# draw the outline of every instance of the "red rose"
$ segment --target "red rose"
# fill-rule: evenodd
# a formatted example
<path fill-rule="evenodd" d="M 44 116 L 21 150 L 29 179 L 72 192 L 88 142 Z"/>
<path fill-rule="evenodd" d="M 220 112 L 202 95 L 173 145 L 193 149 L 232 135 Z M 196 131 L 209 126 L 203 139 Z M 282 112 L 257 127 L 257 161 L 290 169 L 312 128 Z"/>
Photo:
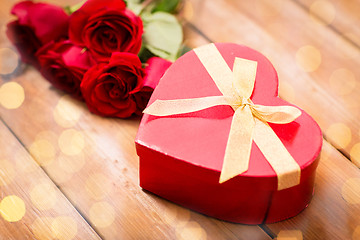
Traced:
<path fill-rule="evenodd" d="M 134 94 L 135 100 L 137 104 L 138 109 L 137 114 L 140 115 L 147 105 L 148 102 L 153 91 L 164 74 L 167 69 L 169 68 L 172 63 L 171 62 L 161 58 L 157 57 L 152 57 L 147 61 L 145 71 L 146 75 L 144 79 L 144 82 L 143 86 L 139 92 Z"/>
<path fill-rule="evenodd" d="M 140 91 L 143 86 L 143 80 L 145 73 L 141 63 L 137 55 L 130 53 L 120 52 L 116 52 L 112 54 L 108 63 L 100 63 L 90 69 L 85 75 L 81 84 L 81 89 L 83 96 L 90 111 L 101 116 L 116 117 L 124 118 L 129 117 L 137 112 L 137 105 L 135 99 L 134 94 Z"/>
<path fill-rule="evenodd" d="M 35 52 L 43 45 L 53 40 L 55 41 L 63 37 L 67 37 L 69 16 L 64 11 L 62 8 L 53 5 L 42 3 L 34 3 L 31 1 L 25 1 L 17 4 L 13 7 L 11 13 L 17 16 L 18 20 L 9 23 L 7 27 L 7 35 L 10 40 L 17 48 L 24 62 L 32 64 L 36 64 Z"/>
<path fill-rule="evenodd" d="M 88 0 L 79 10 L 73 13 L 70 19 L 69 36 L 72 42 L 76 44 L 87 48 L 98 58 L 109 58 L 113 52 L 128 52 L 137 54 L 141 47 L 143 28 L 141 19 L 129 10 L 126 9 L 126 6 L 123 0 Z"/>
<path fill-rule="evenodd" d="M 91 57 L 89 52 L 72 44 L 68 39 L 67 41 L 57 42 L 52 42 L 46 45 L 38 51 L 36 55 L 40 65 L 40 71 L 43 76 L 57 88 L 66 92 L 79 99 L 82 99 L 80 88 L 81 81 L 86 71 L 96 63 Z"/>
<path fill-rule="evenodd" d="M 36 51 L 42 46 L 42 45 L 38 38 L 34 35 L 33 31 L 30 27 L 19 25 L 17 21 L 16 21 L 9 23 L 7 26 L 7 36 L 17 49 L 21 57 L 22 61 L 28 64 L 31 64 L 37 67 L 37 59 L 35 56 Z"/>

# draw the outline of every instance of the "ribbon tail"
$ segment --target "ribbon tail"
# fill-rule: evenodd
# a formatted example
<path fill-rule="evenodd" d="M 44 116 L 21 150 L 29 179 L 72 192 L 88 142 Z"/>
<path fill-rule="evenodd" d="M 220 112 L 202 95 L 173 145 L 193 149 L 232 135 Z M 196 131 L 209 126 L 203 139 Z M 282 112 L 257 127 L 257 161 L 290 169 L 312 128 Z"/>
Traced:
<path fill-rule="evenodd" d="M 254 136 L 254 140 L 257 145 L 267 160 L 270 164 L 277 175 L 278 181 L 278 190 L 289 188 L 299 184 L 301 171 L 300 167 L 287 150 L 281 141 L 276 134 L 268 124 L 260 120 L 255 118 Z"/>
<path fill-rule="evenodd" d="M 265 120 L 263 121 L 279 124 L 284 124 L 289 123 L 293 121 L 301 115 L 301 110 L 295 107 L 291 106 L 269 106 L 259 105 L 255 105 L 251 107 L 255 110 L 254 115 L 260 119 Z"/>
<path fill-rule="evenodd" d="M 229 105 L 228 101 L 222 96 L 211 96 L 209 97 L 196 98 L 188 99 L 164 100 L 157 100 L 147 107 L 143 112 L 144 113 L 156 116 L 167 116 L 187 113 L 199 111 L 208 108 L 221 105 Z"/>
<path fill-rule="evenodd" d="M 219 183 L 222 183 L 248 170 L 249 165 L 252 142 L 253 139 L 252 136 L 255 123 L 249 106 L 245 106 L 237 109 L 234 114 L 231 126 L 228 140 L 226 149 L 221 173 Z"/>

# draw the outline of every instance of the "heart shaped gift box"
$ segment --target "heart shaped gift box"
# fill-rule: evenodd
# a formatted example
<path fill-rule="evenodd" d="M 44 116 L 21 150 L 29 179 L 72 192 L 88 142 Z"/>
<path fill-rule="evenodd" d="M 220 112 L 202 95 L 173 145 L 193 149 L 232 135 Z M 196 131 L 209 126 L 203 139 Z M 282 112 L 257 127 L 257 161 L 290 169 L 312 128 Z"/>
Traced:
<path fill-rule="evenodd" d="M 322 143 L 321 131 L 316 122 L 301 109 L 301 115 L 291 122 L 286 124 L 266 123 L 267 127 L 275 133 L 275 140 L 279 139 L 298 170 L 287 170 L 287 163 L 281 163 L 286 171 L 281 173 L 275 170 L 277 165 L 270 164 L 267 156 L 274 155 L 277 162 L 278 149 L 271 146 L 277 141 L 270 140 L 267 144 L 268 154 L 258 147 L 257 141 L 251 141 L 249 152 L 250 156 L 247 170 L 240 174 L 236 174 L 228 180 L 219 184 L 219 180 L 223 165 L 234 115 L 234 107 L 221 104 L 195 111 L 161 116 L 144 114 L 136 139 L 136 147 L 140 160 L 140 187 L 178 204 L 213 217 L 233 222 L 249 224 L 271 223 L 289 218 L 301 212 L 309 203 L 312 197 L 316 169 Z M 152 105 L 156 100 L 201 99 L 212 96 L 223 96 L 222 92 L 214 81 L 210 68 L 220 68 L 220 78 L 222 74 L 221 64 L 211 63 L 209 68 L 204 62 L 217 57 L 232 71 L 235 58 L 247 59 L 257 63 L 254 76 L 255 84 L 249 102 L 269 106 L 292 106 L 278 97 L 278 81 L 277 74 L 270 61 L 258 52 L 247 47 L 235 44 L 222 43 L 202 46 L 203 59 L 193 50 L 178 59 L 165 73 L 150 99 L 148 106 Z M 296 179 L 294 184 L 290 182 L 292 177 Z M 258 139 L 266 138 L 258 135 Z M 215 51 L 214 57 L 211 51 Z"/>

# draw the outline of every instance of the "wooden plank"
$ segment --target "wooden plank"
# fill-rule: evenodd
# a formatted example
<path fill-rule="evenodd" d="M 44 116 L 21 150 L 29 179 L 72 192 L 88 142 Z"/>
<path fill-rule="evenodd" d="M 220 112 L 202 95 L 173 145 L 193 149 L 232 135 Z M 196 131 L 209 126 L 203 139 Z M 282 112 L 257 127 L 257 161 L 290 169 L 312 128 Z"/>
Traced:
<path fill-rule="evenodd" d="M 285 233 L 291 231 L 294 233 L 301 232 L 305 239 L 359 239 L 360 235 L 359 227 L 360 225 L 360 220 L 359 216 L 360 212 L 360 172 L 358 168 L 352 164 L 341 154 L 329 144 L 325 141 L 323 147 L 322 154 L 318 168 L 315 184 L 315 191 L 314 196 L 309 206 L 301 213 L 295 217 L 285 221 L 273 224 L 268 224 L 269 229 L 276 235 Z"/>
<path fill-rule="evenodd" d="M 360 166 L 359 156 L 360 124 L 357 120 L 360 115 L 360 95 L 356 93 L 360 92 L 360 70 L 357 63 L 360 57 L 359 50 L 346 41 L 342 41 L 342 37 L 326 27 L 314 24 L 307 13 L 292 1 L 279 1 L 280 7 L 269 1 L 260 1 L 261 5 L 256 5 L 259 1 L 246 2 L 242 1 L 212 1 L 190 0 L 185 8 L 190 10 L 185 11 L 184 16 L 188 21 L 215 42 L 233 42 L 247 45 L 263 53 L 271 60 L 278 72 L 280 84 L 280 96 L 302 108 L 315 118 L 323 130 L 326 139 L 348 156 L 352 155 L 355 163 Z M 345 54 L 354 52 L 359 56 L 349 59 Z M 266 12 L 261 14 L 261 10 Z"/>
<path fill-rule="evenodd" d="M 0 144 L 1 148 L 0 155 L 0 233 L 1 239 L 47 239 L 51 238 L 64 239 L 100 239 L 99 237 L 68 201 L 67 199 L 29 155 L 10 131 L 6 127 L 1 121 L 0 124 Z"/>
<path fill-rule="evenodd" d="M 305 0 L 295 0 L 313 17 L 315 22 L 318 24 L 330 27 L 335 31 L 339 33 L 348 41 L 353 42 L 351 43 L 360 47 L 360 28 L 359 30 L 360 19 L 359 15 L 360 9 L 360 2 L 357 0 L 340 1 L 332 0 L 323 1 Z"/>

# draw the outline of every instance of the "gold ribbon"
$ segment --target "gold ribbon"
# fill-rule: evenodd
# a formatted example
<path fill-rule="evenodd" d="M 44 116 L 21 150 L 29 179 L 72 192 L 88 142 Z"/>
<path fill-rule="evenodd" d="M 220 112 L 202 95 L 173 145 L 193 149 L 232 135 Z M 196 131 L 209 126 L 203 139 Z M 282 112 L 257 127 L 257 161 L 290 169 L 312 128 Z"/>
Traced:
<path fill-rule="evenodd" d="M 284 189 L 300 184 L 300 167 L 290 154 L 267 122 L 279 124 L 285 124 L 294 121 L 301 113 L 300 109 L 290 106 L 266 106 L 254 104 L 250 99 L 252 94 L 255 82 L 257 67 L 257 62 L 236 57 L 234 63 L 232 72 L 214 44 L 209 44 L 195 49 L 194 50 L 196 54 L 222 94 L 222 96 L 212 96 L 199 98 L 168 100 L 157 100 L 144 110 L 144 113 L 150 114 L 156 116 L 166 116 L 193 112 L 220 105 L 229 105 L 233 108 L 234 112 L 227 144 L 221 173 L 219 182 L 222 183 L 248 170 L 252 143 L 253 139 L 277 175 L 278 181 L 278 190 Z"/>

